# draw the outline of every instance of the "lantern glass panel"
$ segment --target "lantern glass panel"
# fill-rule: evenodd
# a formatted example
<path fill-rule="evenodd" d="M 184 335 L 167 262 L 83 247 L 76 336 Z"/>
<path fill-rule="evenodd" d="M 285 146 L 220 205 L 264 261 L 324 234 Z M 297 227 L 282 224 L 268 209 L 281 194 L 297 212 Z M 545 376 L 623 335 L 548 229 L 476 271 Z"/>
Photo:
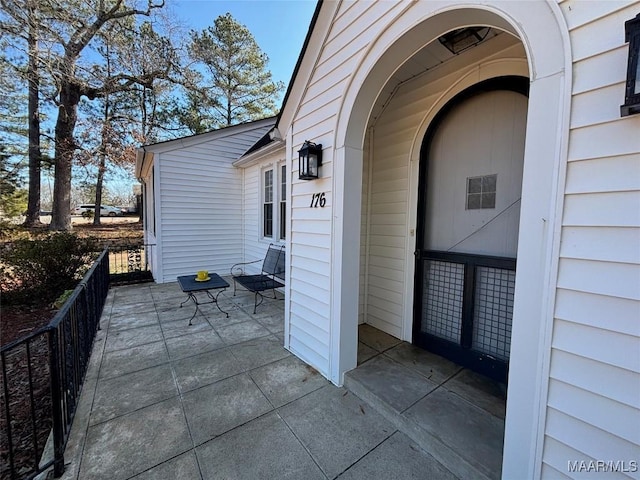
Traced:
<path fill-rule="evenodd" d="M 308 157 L 308 172 L 309 176 L 316 177 L 318 176 L 317 157 L 315 154 L 309 152 Z"/>

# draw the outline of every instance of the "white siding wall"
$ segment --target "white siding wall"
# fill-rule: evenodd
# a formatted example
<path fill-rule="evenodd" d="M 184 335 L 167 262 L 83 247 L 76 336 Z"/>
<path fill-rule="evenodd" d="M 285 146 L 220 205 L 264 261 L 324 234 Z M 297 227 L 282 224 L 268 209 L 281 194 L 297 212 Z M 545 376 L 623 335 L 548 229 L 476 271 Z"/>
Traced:
<path fill-rule="evenodd" d="M 193 273 L 198 270 L 204 269 L 222 274 L 228 274 L 232 264 L 242 261 L 242 171 L 232 166 L 233 162 L 263 135 L 269 126 L 262 125 L 255 128 L 236 131 L 235 127 L 209 141 L 189 145 L 156 154 L 155 166 L 159 179 L 159 190 L 157 194 L 161 204 L 158 231 L 162 265 L 162 278 L 157 280 L 163 282 L 175 281 L 177 276 Z"/>
<path fill-rule="evenodd" d="M 297 169 L 292 172 L 291 239 L 291 261 L 289 349 L 327 376 L 329 371 L 331 283 L 331 262 L 333 194 L 332 190 L 333 142 L 337 111 L 348 81 L 371 38 L 371 32 L 379 31 L 394 13 L 403 8 L 401 4 L 390 2 L 344 2 L 340 6 L 306 89 L 304 96 L 297 109 L 291 144 L 292 150 L 297 151 L 306 139 L 323 145 L 323 164 L 320 170 L 321 179 L 310 182 L 298 180 Z M 322 208 L 309 208 L 312 194 L 324 192 L 326 197 L 326 206 Z"/>
<path fill-rule="evenodd" d="M 571 476 L 567 471 L 567 460 L 630 461 L 640 457 L 640 116 L 620 118 L 619 105 L 623 103 L 627 48 L 624 42 L 624 22 L 640 13 L 640 1 L 629 7 L 627 2 L 580 2 L 568 1 L 561 4 L 571 35 L 574 77 L 570 138 L 555 314 L 553 333 L 542 473 L 556 479 L 556 471 Z M 640 472 L 625 474 L 640 479 Z"/>
<path fill-rule="evenodd" d="M 268 246 L 272 243 L 281 245 L 285 242 L 279 239 L 279 216 L 280 174 L 280 168 L 284 159 L 284 148 L 278 152 L 271 154 L 248 167 L 241 169 L 244 177 L 243 184 L 243 258 L 242 262 L 251 262 L 264 259 Z M 262 234 L 262 204 L 263 174 L 266 169 L 274 169 L 274 236 L 266 239 Z M 258 263 L 253 268 L 249 266 L 247 270 L 258 274 L 262 264 Z"/>

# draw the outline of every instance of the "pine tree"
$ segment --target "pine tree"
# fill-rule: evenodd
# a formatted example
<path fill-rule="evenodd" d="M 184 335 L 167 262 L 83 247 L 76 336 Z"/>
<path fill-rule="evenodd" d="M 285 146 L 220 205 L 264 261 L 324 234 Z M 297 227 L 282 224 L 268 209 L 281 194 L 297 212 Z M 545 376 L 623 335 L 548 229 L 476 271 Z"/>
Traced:
<path fill-rule="evenodd" d="M 199 87 L 200 103 L 192 96 L 188 105 L 184 106 L 184 116 L 193 119 L 196 115 L 200 120 L 192 122 L 199 128 L 218 128 L 267 117 L 277 112 L 276 98 L 284 89 L 284 83 L 273 81 L 271 72 L 267 69 L 268 57 L 259 47 L 247 27 L 237 22 L 230 13 L 217 17 L 213 26 L 199 32 L 191 31 L 190 55 L 199 67 L 198 72 L 203 76 Z"/>

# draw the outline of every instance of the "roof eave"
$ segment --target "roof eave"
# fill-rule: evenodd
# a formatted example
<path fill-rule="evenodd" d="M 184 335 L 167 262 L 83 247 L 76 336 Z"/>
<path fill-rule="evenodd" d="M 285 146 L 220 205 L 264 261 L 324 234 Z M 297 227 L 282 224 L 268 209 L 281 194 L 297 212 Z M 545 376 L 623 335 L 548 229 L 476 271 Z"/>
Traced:
<path fill-rule="evenodd" d="M 242 168 L 246 168 L 255 164 L 269 155 L 273 154 L 279 150 L 284 149 L 286 143 L 282 140 L 275 140 L 261 148 L 243 156 L 231 164 L 235 167 Z"/>

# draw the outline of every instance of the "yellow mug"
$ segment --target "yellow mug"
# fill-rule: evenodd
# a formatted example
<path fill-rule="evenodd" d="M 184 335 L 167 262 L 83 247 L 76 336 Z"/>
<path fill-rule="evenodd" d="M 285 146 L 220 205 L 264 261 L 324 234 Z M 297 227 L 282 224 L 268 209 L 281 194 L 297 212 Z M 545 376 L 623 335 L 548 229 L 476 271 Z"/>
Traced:
<path fill-rule="evenodd" d="M 208 276 L 208 271 L 198 271 L 197 273 L 197 277 L 199 280 L 203 280 L 207 278 L 209 275 Z"/>

